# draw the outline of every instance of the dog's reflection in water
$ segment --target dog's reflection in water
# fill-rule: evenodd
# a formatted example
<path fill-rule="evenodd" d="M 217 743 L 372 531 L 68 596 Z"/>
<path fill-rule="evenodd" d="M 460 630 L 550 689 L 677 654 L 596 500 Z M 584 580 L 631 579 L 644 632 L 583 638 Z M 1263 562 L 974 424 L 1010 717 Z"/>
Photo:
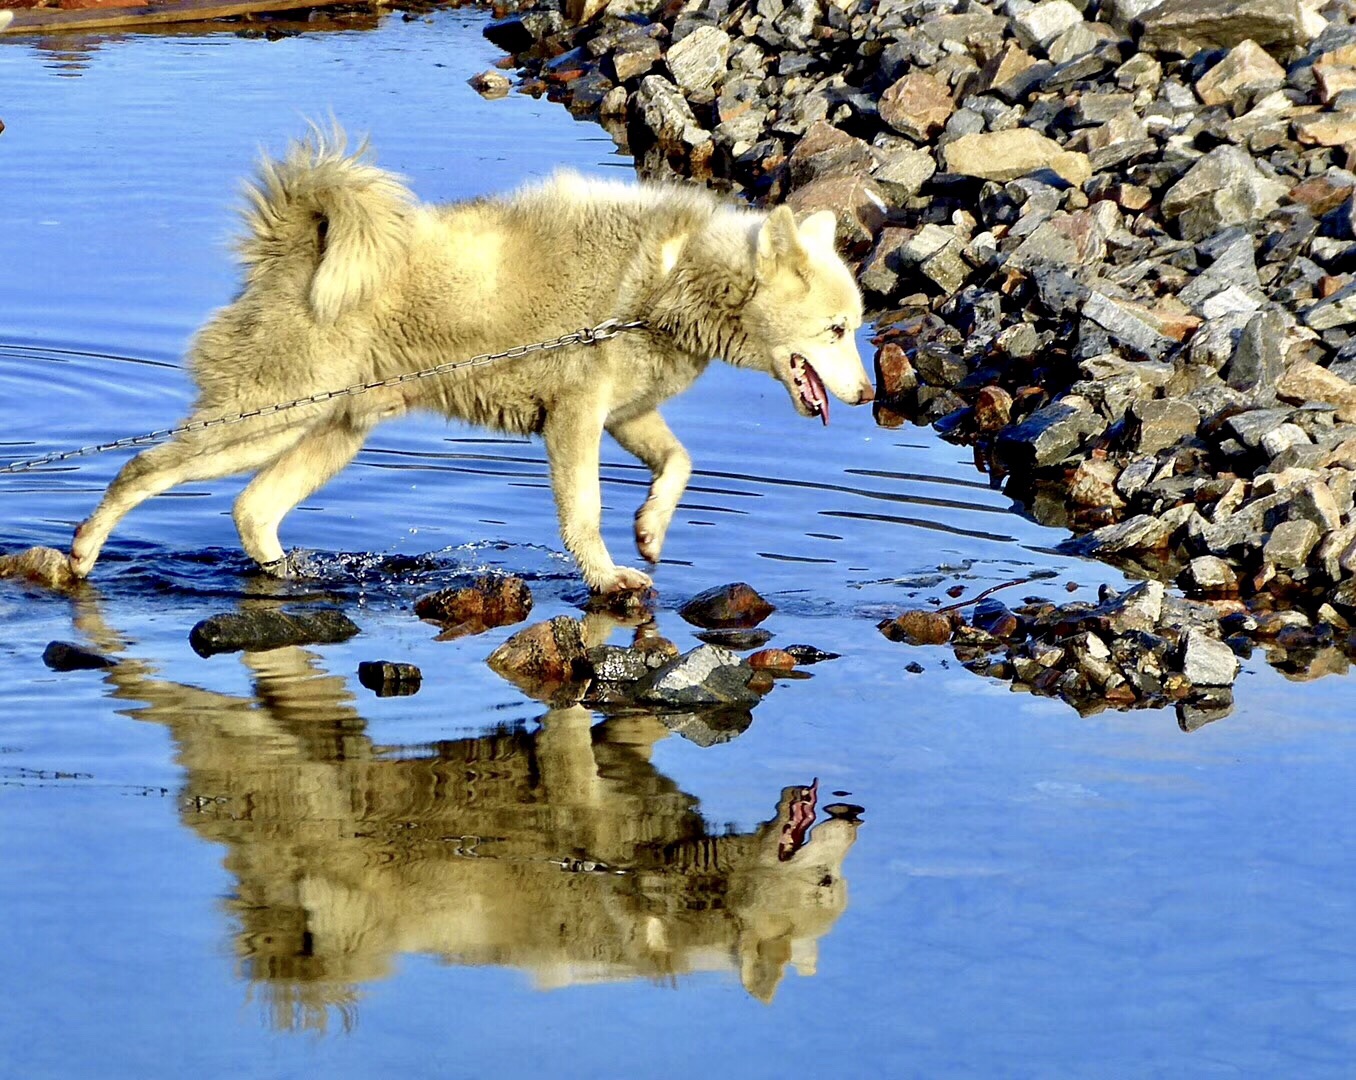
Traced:
<path fill-rule="evenodd" d="M 361 984 L 387 975 L 403 953 L 426 953 L 452 963 L 520 967 L 541 987 L 630 978 L 666 979 L 701 970 L 734 970 L 748 993 L 770 1002 L 788 966 L 805 975 L 815 971 L 817 944 L 847 905 L 841 864 L 857 833 L 854 814 L 814 821 L 816 790 L 802 785 L 783 789 L 774 816 L 750 832 L 713 832 L 690 796 L 651 764 L 652 745 L 670 732 L 654 715 L 615 717 L 599 723 L 582 707 L 548 710 L 536 730 L 506 730 L 429 745 L 383 747 L 370 741 L 345 679 L 323 673 L 315 655 L 297 647 L 244 656 L 254 682 L 253 697 L 234 697 L 165 681 L 143 662 L 128 658 L 106 675 L 116 697 L 145 703 L 131 714 L 169 727 L 186 773 L 182 818 L 200 836 L 223 844 L 237 891 L 228 901 L 244 973 L 257 986 L 278 1026 L 324 1026 L 333 1011 L 350 1022 Z M 106 649 L 117 645 L 89 607 L 82 627 Z"/>

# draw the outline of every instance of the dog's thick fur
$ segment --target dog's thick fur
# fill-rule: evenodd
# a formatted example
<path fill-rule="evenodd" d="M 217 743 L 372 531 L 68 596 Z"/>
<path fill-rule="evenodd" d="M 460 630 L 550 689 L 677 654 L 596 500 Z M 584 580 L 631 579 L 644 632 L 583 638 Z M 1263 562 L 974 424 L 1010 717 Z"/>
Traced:
<path fill-rule="evenodd" d="M 234 517 L 246 553 L 268 568 L 284 558 L 276 531 L 284 516 L 350 462 L 378 421 L 421 407 L 514 434 L 540 433 L 545 439 L 563 538 L 591 589 L 602 592 L 649 586 L 646 574 L 615 565 L 600 536 L 599 454 L 604 430 L 651 469 L 654 481 L 634 523 L 638 551 L 654 562 L 690 473 L 690 459 L 655 408 L 689 386 L 713 358 L 772 374 L 783 383 L 801 414 L 828 416 L 826 389 L 850 404 L 870 401 L 873 392 L 853 340 L 863 312 L 854 279 L 834 249 L 834 215 L 825 211 L 799 224 L 785 207 L 769 213 L 732 208 L 700 189 L 601 182 L 566 173 L 505 198 L 442 206 L 419 205 L 399 178 L 346 151 L 343 136 L 315 133 L 277 161 L 265 161 L 247 193 L 244 288 L 196 336 L 189 356 L 199 392 L 190 420 L 204 420 L 549 338 L 609 320 L 645 320 L 646 328 L 595 345 L 565 348 L 187 434 L 138 455 L 121 470 L 92 516 L 76 532 L 70 560 L 74 573 L 86 576 L 115 523 L 143 500 L 182 483 L 241 473 L 256 473 L 235 504 Z"/>

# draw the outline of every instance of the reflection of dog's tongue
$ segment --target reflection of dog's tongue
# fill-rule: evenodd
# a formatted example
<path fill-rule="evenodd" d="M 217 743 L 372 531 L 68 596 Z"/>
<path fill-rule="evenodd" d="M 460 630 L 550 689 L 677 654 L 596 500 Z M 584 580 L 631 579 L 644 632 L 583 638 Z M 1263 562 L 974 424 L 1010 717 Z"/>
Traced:
<path fill-rule="evenodd" d="M 807 362 L 804 368 L 805 376 L 810 397 L 819 410 L 819 414 L 823 423 L 826 427 L 829 422 L 829 396 L 823 383 L 816 370 Z"/>

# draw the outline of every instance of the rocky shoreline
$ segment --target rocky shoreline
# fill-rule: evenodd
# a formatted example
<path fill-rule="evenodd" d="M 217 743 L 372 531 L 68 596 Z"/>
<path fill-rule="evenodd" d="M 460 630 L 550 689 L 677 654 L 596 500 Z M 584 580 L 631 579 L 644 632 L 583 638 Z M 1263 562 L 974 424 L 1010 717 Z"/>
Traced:
<path fill-rule="evenodd" d="M 1071 532 L 1070 549 L 1179 586 L 1202 615 L 1194 632 L 1234 644 L 1282 642 L 1339 670 L 1356 645 L 1356 201 L 1356 5 L 1318 0 L 1006 0 L 752 0 L 748 1 L 544 0 L 496 20 L 485 34 L 514 58 L 520 91 L 547 94 L 604 126 L 647 176 L 679 175 L 736 189 L 755 202 L 837 212 L 840 239 L 878 316 L 878 423 L 933 423 L 946 438 L 974 445 L 977 464 L 1040 522 Z"/>

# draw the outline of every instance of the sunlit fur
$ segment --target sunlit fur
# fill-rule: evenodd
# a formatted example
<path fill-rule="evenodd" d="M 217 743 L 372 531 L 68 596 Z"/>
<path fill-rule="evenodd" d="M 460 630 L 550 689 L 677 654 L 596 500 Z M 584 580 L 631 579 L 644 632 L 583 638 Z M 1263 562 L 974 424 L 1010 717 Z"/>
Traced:
<path fill-rule="evenodd" d="M 772 374 L 785 385 L 797 410 L 809 415 L 791 369 L 793 355 L 811 362 L 829 391 L 851 404 L 870 400 L 871 388 L 852 337 L 863 317 L 852 275 L 833 249 L 833 216 L 824 212 L 798 224 L 785 207 L 769 213 L 734 207 L 696 187 L 629 185 L 564 173 L 508 196 L 443 206 L 418 204 L 401 179 L 346 150 L 342 134 L 314 131 L 277 161 L 264 161 L 246 195 L 243 288 L 197 335 L 188 356 L 199 390 L 191 419 L 207 419 L 553 337 L 609 319 L 646 320 L 647 328 L 592 347 L 571 347 L 178 437 L 129 461 L 76 537 L 70 564 L 86 576 L 115 523 L 142 500 L 179 484 L 238 473 L 256 473 L 233 513 L 245 550 L 263 565 L 284 557 L 276 531 L 284 515 L 349 463 L 379 420 L 426 408 L 501 431 L 544 436 L 564 541 L 594 591 L 646 587 L 647 575 L 615 565 L 600 537 L 599 451 L 604 430 L 651 469 L 654 483 L 635 520 L 638 551 L 654 562 L 690 472 L 690 459 L 655 409 L 661 402 L 687 388 L 713 358 Z"/>

